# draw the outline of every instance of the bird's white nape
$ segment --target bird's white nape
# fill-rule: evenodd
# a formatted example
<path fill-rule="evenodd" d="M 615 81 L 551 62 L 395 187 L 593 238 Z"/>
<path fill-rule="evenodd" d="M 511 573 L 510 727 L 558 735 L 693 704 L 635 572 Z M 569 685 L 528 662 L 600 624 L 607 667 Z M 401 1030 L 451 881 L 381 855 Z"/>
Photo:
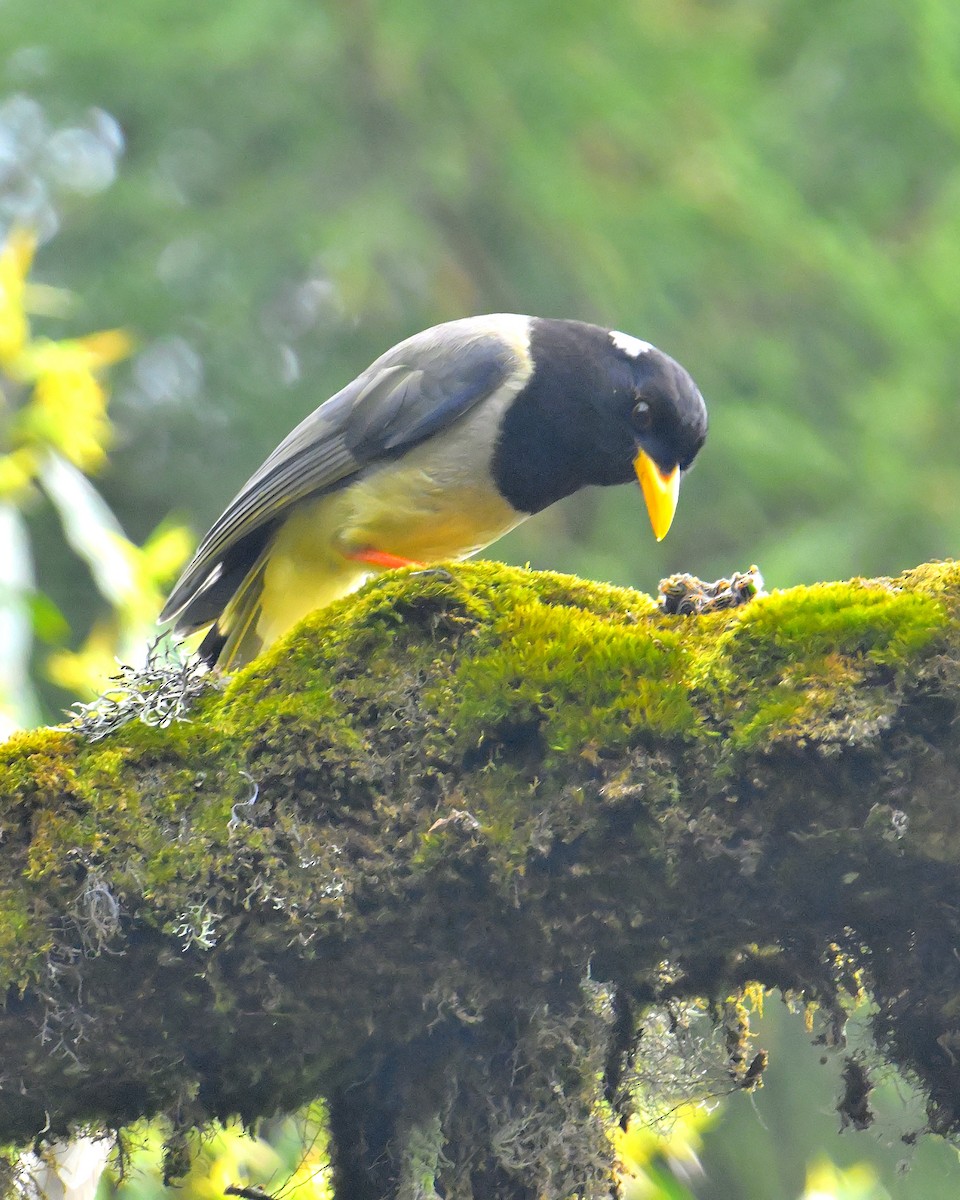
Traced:
<path fill-rule="evenodd" d="M 620 331 L 611 330 L 609 334 L 612 344 L 631 357 L 636 358 L 655 349 L 652 344 Z"/>

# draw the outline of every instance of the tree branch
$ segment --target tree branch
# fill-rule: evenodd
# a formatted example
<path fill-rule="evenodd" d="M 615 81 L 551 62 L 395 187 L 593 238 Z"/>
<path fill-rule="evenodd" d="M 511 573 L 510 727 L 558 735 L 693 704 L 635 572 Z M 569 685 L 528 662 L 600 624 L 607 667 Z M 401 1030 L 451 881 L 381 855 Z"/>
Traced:
<path fill-rule="evenodd" d="M 842 996 L 866 982 L 878 1006 L 873 1030 L 884 1055 L 920 1080 L 933 1129 L 954 1133 L 960 1125 L 960 766 L 957 740 L 960 567 L 927 565 L 899 580 L 820 585 L 761 598 L 740 609 L 698 617 L 664 616 L 641 594 L 479 562 L 446 571 L 393 574 L 307 622 L 283 645 L 198 701 L 189 721 L 161 729 L 134 722 L 93 744 L 70 732 L 42 731 L 16 737 L 0 751 L 0 968 L 9 997 L 0 1018 L 0 1133 L 6 1140 L 61 1133 L 78 1120 L 113 1126 L 163 1111 L 184 1128 L 236 1113 L 248 1120 L 322 1096 L 329 1102 L 339 1200 L 442 1194 L 485 1198 L 611 1194 L 606 1122 L 626 1105 L 638 1017 L 649 1004 L 703 997 L 719 1006 L 751 980 L 791 991 L 843 1018 Z M 733 1082 L 752 1083 L 744 1030 L 728 1021 Z"/>

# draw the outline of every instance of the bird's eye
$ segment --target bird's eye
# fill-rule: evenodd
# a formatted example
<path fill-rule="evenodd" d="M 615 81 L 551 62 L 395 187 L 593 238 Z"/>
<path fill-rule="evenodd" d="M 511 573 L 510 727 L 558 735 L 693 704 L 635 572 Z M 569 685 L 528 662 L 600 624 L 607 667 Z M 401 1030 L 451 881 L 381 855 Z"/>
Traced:
<path fill-rule="evenodd" d="M 644 400 L 639 400 L 634 406 L 632 412 L 632 422 L 635 428 L 639 432 L 646 432 L 650 427 L 652 423 L 652 411 L 649 403 Z"/>

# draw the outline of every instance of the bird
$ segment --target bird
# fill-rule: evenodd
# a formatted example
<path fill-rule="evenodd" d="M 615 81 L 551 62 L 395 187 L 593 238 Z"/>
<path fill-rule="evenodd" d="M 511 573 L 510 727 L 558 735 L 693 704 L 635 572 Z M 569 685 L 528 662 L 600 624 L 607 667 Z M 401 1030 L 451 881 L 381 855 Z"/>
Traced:
<path fill-rule="evenodd" d="M 243 667 L 309 613 L 357 589 L 373 572 L 466 558 L 492 543 L 526 518 L 586 486 L 640 483 L 655 538 L 661 541 L 673 522 L 681 475 L 691 466 L 707 435 L 707 412 L 701 393 L 683 366 L 647 341 L 583 321 L 495 313 L 449 321 L 402 340 L 306 417 L 261 464 L 209 530 L 166 601 L 159 619 L 184 636 L 207 629 L 197 653 L 204 663 L 221 671 Z"/>

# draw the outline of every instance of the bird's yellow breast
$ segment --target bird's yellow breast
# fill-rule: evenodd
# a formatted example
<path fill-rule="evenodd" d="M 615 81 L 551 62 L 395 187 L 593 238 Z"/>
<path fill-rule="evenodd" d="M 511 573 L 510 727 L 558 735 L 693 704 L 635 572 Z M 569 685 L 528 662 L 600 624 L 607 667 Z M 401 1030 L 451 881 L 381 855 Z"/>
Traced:
<path fill-rule="evenodd" d="M 400 465 L 380 471 L 349 488 L 349 510 L 336 538 L 336 545 L 346 552 L 375 548 L 419 563 L 466 557 L 489 544 L 515 525 L 522 518 L 488 482 L 460 477 L 455 483 L 439 480 L 416 461 L 403 460 Z"/>
<path fill-rule="evenodd" d="M 369 567 L 346 557 L 351 553 L 374 550 L 424 564 L 470 556 L 504 534 L 524 518 L 498 493 L 489 474 L 490 446 L 478 452 L 477 441 L 492 438 L 489 414 L 485 420 L 465 421 L 457 439 L 433 439 L 394 462 L 386 463 L 343 488 L 296 506 L 275 535 L 265 567 L 257 632 L 268 645 L 308 613 L 356 589 L 371 572 Z"/>

